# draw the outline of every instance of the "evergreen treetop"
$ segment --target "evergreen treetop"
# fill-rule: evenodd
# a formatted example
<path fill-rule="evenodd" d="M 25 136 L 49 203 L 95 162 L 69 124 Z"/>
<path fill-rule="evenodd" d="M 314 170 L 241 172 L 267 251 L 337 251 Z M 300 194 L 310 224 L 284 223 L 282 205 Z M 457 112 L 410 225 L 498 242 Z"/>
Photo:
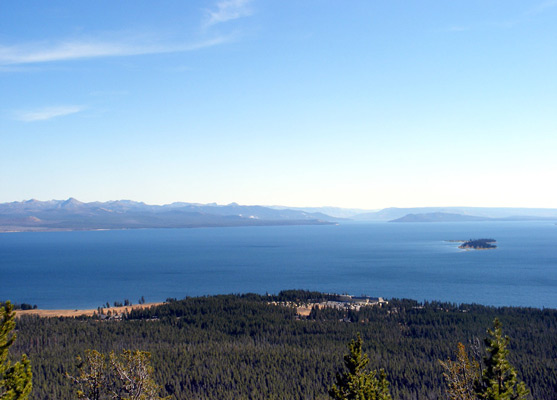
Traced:
<path fill-rule="evenodd" d="M 374 370 L 367 372 L 366 367 L 369 362 L 367 354 L 363 353 L 362 348 L 363 340 L 358 332 L 357 339 L 351 341 L 349 345 L 349 353 L 344 356 L 344 363 L 348 371 L 336 376 L 336 383 L 329 389 L 329 396 L 335 400 L 391 400 L 389 389 L 389 383 L 386 378 L 386 375 L 383 369 L 378 372 Z"/>
<path fill-rule="evenodd" d="M 523 400 L 528 398 L 529 392 L 526 387 L 524 382 L 518 380 L 516 371 L 509 362 L 507 358 L 509 352 L 507 348 L 509 341 L 509 336 L 503 336 L 500 321 L 496 318 L 494 321 L 494 328 L 487 331 L 488 336 L 485 340 L 487 354 L 483 359 L 485 367 L 482 373 L 481 379 L 477 380 L 476 391 L 480 399 L 491 400 Z"/>
<path fill-rule="evenodd" d="M 16 335 L 13 331 L 15 328 L 15 313 L 11 304 L 8 300 L 4 306 L 0 307 L 0 400 L 26 400 L 31 392 L 32 386 L 32 375 L 30 362 L 25 354 L 22 356 L 21 361 L 13 363 L 9 360 L 9 349 L 16 339 Z"/>

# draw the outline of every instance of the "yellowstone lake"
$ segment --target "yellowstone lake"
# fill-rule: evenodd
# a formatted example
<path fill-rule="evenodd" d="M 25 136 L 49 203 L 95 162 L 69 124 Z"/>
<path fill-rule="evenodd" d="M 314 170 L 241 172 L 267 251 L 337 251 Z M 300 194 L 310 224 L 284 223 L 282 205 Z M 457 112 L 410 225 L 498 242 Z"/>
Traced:
<path fill-rule="evenodd" d="M 502 306 L 522 306 L 542 308 L 557 308 L 557 225 L 553 222 L 467 222 L 463 223 L 343 223 L 338 225 L 134 230 L 56 232 L 32 233 L 0 233 L 0 300 L 32 304 L 44 309 L 71 309 L 96 308 L 109 302 L 129 300 L 135 304 L 142 295 L 147 302 L 163 301 L 168 298 L 231 293 L 276 293 L 285 289 L 305 289 L 333 293 L 344 293 L 388 298 L 405 298 Z M 493 250 L 460 250 L 456 241 L 479 238 L 494 238 L 498 247 Z"/>

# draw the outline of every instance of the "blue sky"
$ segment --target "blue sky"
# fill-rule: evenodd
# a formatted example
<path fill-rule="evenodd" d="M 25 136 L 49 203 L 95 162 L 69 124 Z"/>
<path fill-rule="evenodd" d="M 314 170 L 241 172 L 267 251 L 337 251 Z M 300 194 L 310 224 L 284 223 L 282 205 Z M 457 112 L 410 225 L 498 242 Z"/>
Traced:
<path fill-rule="evenodd" d="M 75 197 L 83 201 L 130 199 L 156 204 L 178 201 L 304 206 L 335 206 L 373 209 L 394 206 L 484 206 L 557 207 L 557 1 L 470 0 L 406 1 L 313 1 L 309 0 L 137 1 L 76 2 L 60 1 L 0 1 L 0 202 Z"/>

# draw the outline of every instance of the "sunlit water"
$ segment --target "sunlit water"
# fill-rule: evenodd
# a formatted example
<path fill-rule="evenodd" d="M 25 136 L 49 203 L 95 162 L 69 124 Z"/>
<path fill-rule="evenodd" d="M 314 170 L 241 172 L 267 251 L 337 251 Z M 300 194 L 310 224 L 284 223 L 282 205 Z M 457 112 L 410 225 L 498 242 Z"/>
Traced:
<path fill-rule="evenodd" d="M 143 295 L 148 302 L 197 295 L 253 292 L 264 293 L 296 288 L 350 294 L 470 303 L 557 308 L 557 226 L 552 222 L 468 222 L 464 223 L 400 223 L 348 224 L 324 226 L 302 226 L 139 230 L 0 234 L 0 299 L 36 304 L 41 308 L 95 308 L 107 302 L 130 300 L 134 303 Z M 450 240 L 495 237 L 498 246 L 496 250 L 462 251 Z"/>

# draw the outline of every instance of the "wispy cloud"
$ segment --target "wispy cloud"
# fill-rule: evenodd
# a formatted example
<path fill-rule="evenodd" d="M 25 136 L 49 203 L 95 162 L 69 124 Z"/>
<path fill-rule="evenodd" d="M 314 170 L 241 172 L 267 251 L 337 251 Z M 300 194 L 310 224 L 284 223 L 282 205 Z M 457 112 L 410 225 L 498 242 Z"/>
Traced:
<path fill-rule="evenodd" d="M 245 17 L 252 15 L 253 12 L 250 6 L 251 0 L 224 0 L 216 3 L 216 9 L 208 11 L 209 17 L 206 25 L 209 26 L 233 20 Z"/>
<path fill-rule="evenodd" d="M 41 63 L 57 61 L 73 60 L 90 58 L 127 56 L 183 52 L 196 50 L 221 44 L 231 40 L 231 37 L 221 36 L 194 43 L 182 44 L 140 43 L 123 40 L 108 40 L 102 41 L 98 40 L 80 39 L 69 40 L 56 43 L 49 42 L 29 43 L 10 46 L 0 46 L 0 66 Z"/>
<path fill-rule="evenodd" d="M 68 105 L 62 106 L 47 107 L 40 109 L 29 111 L 22 111 L 16 112 L 15 119 L 26 122 L 42 121 L 47 120 L 58 117 L 65 116 L 77 113 L 83 111 L 86 107 L 78 105 Z"/>

